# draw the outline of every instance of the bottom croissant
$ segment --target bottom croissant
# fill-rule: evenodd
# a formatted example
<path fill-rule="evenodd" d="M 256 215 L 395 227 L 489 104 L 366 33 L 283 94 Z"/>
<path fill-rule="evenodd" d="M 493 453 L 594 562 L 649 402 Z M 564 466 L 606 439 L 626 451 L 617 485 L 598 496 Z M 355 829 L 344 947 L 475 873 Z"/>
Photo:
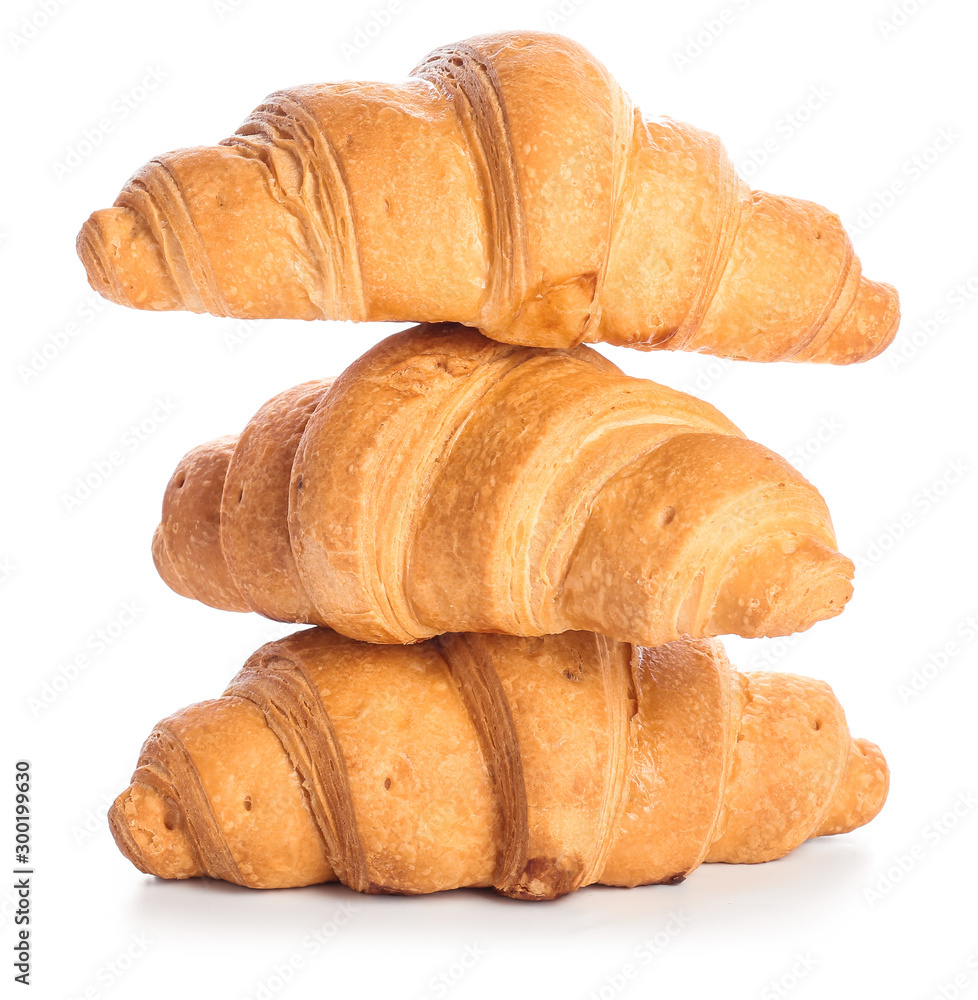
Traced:
<path fill-rule="evenodd" d="M 873 819 L 886 799 L 889 771 L 876 745 L 850 737 L 842 709 L 826 683 L 792 675 L 735 672 L 717 641 L 684 639 L 656 648 L 635 647 L 582 631 L 529 639 L 496 635 L 450 634 L 412 646 L 371 645 L 313 627 L 256 651 L 222 697 L 186 708 L 159 724 L 145 744 L 130 787 L 115 800 L 108 818 L 118 846 L 140 871 L 166 878 L 208 876 L 258 888 L 300 886 L 337 880 L 363 892 L 422 893 L 465 886 L 488 887 L 521 899 L 550 899 L 595 882 L 620 886 L 680 882 L 702 862 L 759 862 L 781 857 L 809 837 L 847 832 Z"/>

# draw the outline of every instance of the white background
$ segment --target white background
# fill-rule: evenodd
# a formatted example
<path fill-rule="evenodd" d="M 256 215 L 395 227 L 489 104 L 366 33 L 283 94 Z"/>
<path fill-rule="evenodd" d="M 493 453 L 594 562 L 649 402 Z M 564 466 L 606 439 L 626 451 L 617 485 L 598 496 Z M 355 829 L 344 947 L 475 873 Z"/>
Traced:
<path fill-rule="evenodd" d="M 44 997 L 382 997 L 596 996 L 727 997 L 978 997 L 976 702 L 975 570 L 977 294 L 976 11 L 970 0 L 906 0 L 904 24 L 887 0 L 584 2 L 562 20 L 532 0 L 478 4 L 408 0 L 362 50 L 349 52 L 381 3 L 243 0 L 220 11 L 208 0 L 69 2 L 24 44 L 24 16 L 42 21 L 41 4 L 10 0 L 2 13 L 4 120 L 0 260 L 4 314 L 2 384 L 4 471 L 0 552 L 5 633 L 4 774 L 20 756 L 35 764 L 34 995 Z M 262 893 L 211 883 L 163 883 L 140 875 L 118 854 L 104 825 L 105 806 L 124 786 L 151 725 L 182 705 L 217 695 L 253 648 L 282 630 L 261 618 L 217 612 L 171 594 L 155 575 L 148 549 L 164 486 L 181 453 L 209 437 L 237 431 L 267 397 L 293 383 L 338 372 L 391 327 L 269 321 L 249 327 L 208 316 L 138 313 L 93 299 L 73 250 L 76 231 L 92 209 L 109 205 L 130 173 L 158 151 L 219 140 L 274 88 L 334 78 L 399 79 L 432 47 L 486 30 L 520 26 L 561 30 L 591 47 L 647 112 L 668 114 L 718 133 L 753 186 L 823 202 L 850 226 L 867 275 L 899 286 L 905 321 L 890 354 L 857 368 L 725 365 L 698 356 L 606 351 L 627 372 L 698 390 L 755 438 L 794 458 L 830 502 L 842 550 L 861 561 L 854 598 L 843 616 L 791 641 L 729 643 L 736 663 L 821 676 L 835 687 L 855 732 L 881 744 L 893 771 L 891 798 L 878 820 L 852 835 L 807 844 L 786 860 L 762 866 L 708 866 L 677 888 L 589 889 L 555 903 L 532 905 L 467 890 L 423 898 L 362 898 L 338 886 Z M 50 705 L 30 705 L 79 653 L 92 654 L 93 635 L 119 617 L 128 601 L 138 614 Z M 124 463 L 77 509 L 66 511 L 63 497 L 113 449 L 124 451 Z M 12 977 L 10 890 L 0 889 L 4 980 Z M 112 129 L 66 172 L 57 168 L 105 116 Z M 3 871 L 12 866 L 10 788 L 0 791 Z M 659 953 L 644 963 L 635 948 L 661 931 Z M 931 678 L 910 698 L 899 688 L 925 669 Z M 77 326 L 63 351 L 49 347 L 71 321 Z M 54 356 L 25 378 L 35 350 Z M 479 956 L 459 978 L 467 946 Z M 950 643 L 941 669 L 926 664 Z M 149 93 L 132 88 L 163 77 Z"/>

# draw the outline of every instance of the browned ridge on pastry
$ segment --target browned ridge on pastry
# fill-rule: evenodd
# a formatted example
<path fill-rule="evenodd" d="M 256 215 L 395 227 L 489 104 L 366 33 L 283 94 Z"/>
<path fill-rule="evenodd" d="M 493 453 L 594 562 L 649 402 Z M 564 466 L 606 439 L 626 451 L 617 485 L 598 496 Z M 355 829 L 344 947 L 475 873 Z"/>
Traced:
<path fill-rule="evenodd" d="M 810 202 L 753 191 L 738 177 L 717 138 L 688 125 L 640 114 L 604 67 L 581 46 L 559 35 L 509 31 L 435 49 L 402 84 L 348 82 L 305 86 L 273 94 L 223 143 L 165 154 L 150 161 L 128 182 L 112 208 L 95 212 L 79 233 L 78 250 L 94 289 L 117 303 L 151 310 L 184 309 L 233 317 L 463 322 L 502 342 L 559 348 L 600 341 L 648 349 L 681 349 L 760 361 L 793 360 L 848 364 L 876 356 L 894 338 L 900 313 L 895 289 L 862 277 L 860 263 L 837 216 Z"/>
<path fill-rule="evenodd" d="M 828 511 L 818 491 L 786 461 L 750 440 L 709 404 L 649 381 L 630 378 L 589 347 L 551 350 L 500 344 L 460 326 L 419 326 L 388 338 L 355 362 L 334 384 L 313 381 L 282 393 L 263 406 L 241 434 L 198 447 L 184 457 L 168 485 L 153 548 L 158 571 L 173 590 L 221 609 L 258 612 L 275 619 L 325 625 L 356 639 L 389 643 L 412 642 L 445 632 L 496 632 L 526 636 L 583 629 L 650 646 L 688 635 L 784 635 L 839 613 L 851 594 L 852 563 L 838 553 Z"/>
<path fill-rule="evenodd" d="M 207 875 L 253 887 L 299 886 L 337 880 L 365 892 L 421 893 L 466 886 L 493 886 L 509 896 L 546 900 L 595 882 L 623 886 L 681 881 L 703 861 L 754 863 L 781 857 L 808 838 L 850 831 L 874 818 L 886 796 L 889 771 L 876 745 L 850 737 L 842 709 L 827 684 L 790 674 L 737 674 L 717 641 L 684 639 L 659 648 L 635 648 L 584 632 L 526 640 L 507 636 L 448 635 L 410 647 L 363 644 L 324 629 L 311 629 L 267 645 L 254 654 L 221 698 L 189 707 L 160 723 L 145 744 L 131 783 L 110 808 L 110 825 L 120 849 L 141 871 L 169 879 Z"/>

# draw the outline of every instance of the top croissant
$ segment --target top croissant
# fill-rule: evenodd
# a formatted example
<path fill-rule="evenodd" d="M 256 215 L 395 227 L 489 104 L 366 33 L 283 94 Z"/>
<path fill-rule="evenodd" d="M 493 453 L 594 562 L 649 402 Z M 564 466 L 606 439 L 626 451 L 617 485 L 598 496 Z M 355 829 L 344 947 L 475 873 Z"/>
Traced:
<path fill-rule="evenodd" d="M 233 317 L 460 322 L 502 342 L 539 347 L 567 347 L 600 341 L 646 349 L 683 349 L 742 359 L 853 363 L 875 356 L 893 339 L 900 315 L 895 289 L 866 279 L 838 217 L 814 203 L 750 190 L 735 172 L 717 137 L 666 118 L 644 118 L 603 66 L 584 47 L 558 35 L 519 31 L 480 36 L 434 50 L 402 84 L 350 82 L 304 86 L 272 94 L 228 140 L 157 156 L 131 177 L 112 208 L 95 212 L 79 232 L 78 250 L 93 288 L 116 303 L 152 310 L 183 309 Z"/>

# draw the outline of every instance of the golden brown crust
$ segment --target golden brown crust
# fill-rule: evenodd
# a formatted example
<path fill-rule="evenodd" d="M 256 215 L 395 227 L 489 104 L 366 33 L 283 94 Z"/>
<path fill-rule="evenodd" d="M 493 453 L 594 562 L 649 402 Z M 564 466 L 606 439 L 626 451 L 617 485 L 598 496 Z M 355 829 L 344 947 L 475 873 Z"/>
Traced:
<path fill-rule="evenodd" d="M 231 575 L 220 542 L 221 520 L 220 503 L 214 504 L 213 497 L 221 495 L 236 438 L 227 436 L 192 450 L 184 457 L 168 483 L 164 496 L 162 520 L 153 540 L 154 560 L 163 579 L 179 593 L 188 594 L 208 605 L 227 610 L 244 611 L 251 610 Z"/>
<path fill-rule="evenodd" d="M 748 190 L 714 136 L 666 119 L 642 117 L 603 66 L 581 46 L 561 36 L 521 31 L 482 36 L 434 50 L 404 84 L 346 83 L 306 86 L 274 94 L 224 143 L 157 156 L 130 180 L 112 208 L 95 212 L 79 234 L 78 249 L 94 288 L 113 301 L 149 310 L 182 308 L 225 316 L 458 321 L 505 342 L 554 348 L 601 340 L 646 349 L 687 349 L 739 358 L 850 363 L 877 355 L 895 335 L 899 311 L 895 290 L 866 280 L 837 216 L 811 203 Z"/>
<path fill-rule="evenodd" d="M 446 636 L 410 647 L 363 644 L 324 629 L 311 629 L 265 646 L 252 657 L 221 699 L 188 708 L 160 724 L 145 745 L 132 783 L 110 810 L 110 823 L 120 848 L 140 870 L 171 879 L 205 874 L 259 888 L 339 880 L 363 892 L 421 893 L 463 886 L 490 886 L 519 899 L 550 899 L 595 882 L 622 885 L 680 881 L 703 861 L 757 862 L 780 856 L 808 837 L 852 829 L 869 821 L 884 803 L 887 767 L 873 744 L 850 740 L 842 710 L 825 684 L 789 675 L 738 675 L 716 641 L 684 639 L 656 649 L 635 648 L 582 632 L 533 639 L 469 634 Z"/>
<path fill-rule="evenodd" d="M 458 326 L 418 327 L 392 336 L 363 356 L 328 389 L 312 383 L 278 395 L 259 411 L 241 436 L 190 453 L 173 478 L 187 482 L 180 494 L 171 485 L 162 510 L 167 542 L 182 558 L 160 569 L 173 588 L 235 611 L 245 607 L 285 620 L 324 624 L 364 641 L 408 643 L 446 632 L 477 631 L 533 636 L 577 629 L 653 646 L 684 635 L 782 635 L 840 613 L 851 593 L 852 563 L 836 552 L 831 522 L 822 497 L 791 465 L 743 435 L 711 406 L 682 393 L 626 376 L 591 349 L 547 350 L 499 344 Z M 194 542 L 171 536 L 178 525 L 215 525 L 221 530 L 196 531 Z M 227 482 L 210 473 L 223 463 L 231 469 Z"/>
<path fill-rule="evenodd" d="M 771 860 L 785 855 L 819 829 L 842 779 L 850 751 L 850 741 L 843 711 L 827 684 L 787 674 L 754 673 L 743 675 L 745 696 L 732 767 L 716 836 L 705 860 L 743 863 Z"/>
<path fill-rule="evenodd" d="M 309 418 L 331 387 L 332 378 L 307 382 L 276 396 L 260 409 L 236 441 L 220 496 L 220 544 L 229 572 L 250 608 L 270 618 L 289 622 L 304 621 L 319 625 L 303 614 L 309 606 L 292 554 L 288 528 L 289 484 L 295 453 Z"/>
<path fill-rule="evenodd" d="M 607 884 L 626 885 L 680 882 L 704 860 L 704 855 L 713 838 L 732 761 L 742 702 L 736 673 L 731 668 L 719 642 L 682 640 L 655 648 L 633 647 L 632 668 L 635 704 L 633 751 L 627 798 L 615 846 L 601 880 Z M 663 808 L 664 800 L 675 804 L 677 808 Z"/>

